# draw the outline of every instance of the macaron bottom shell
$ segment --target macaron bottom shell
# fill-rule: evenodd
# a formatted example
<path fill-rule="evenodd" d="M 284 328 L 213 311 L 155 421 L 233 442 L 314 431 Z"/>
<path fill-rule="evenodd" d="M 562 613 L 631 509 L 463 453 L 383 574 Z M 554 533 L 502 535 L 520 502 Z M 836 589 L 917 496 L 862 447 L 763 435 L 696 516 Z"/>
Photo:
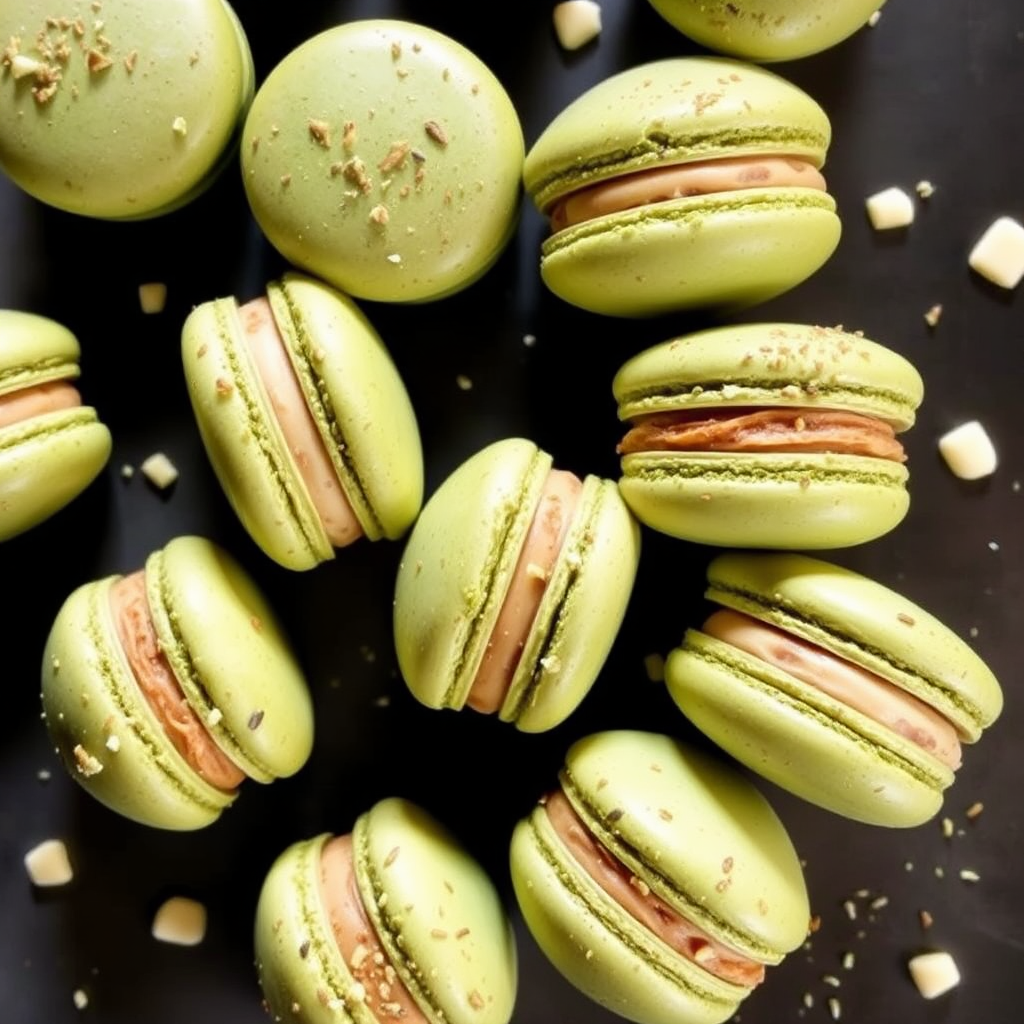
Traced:
<path fill-rule="evenodd" d="M 721 452 L 645 452 L 624 455 L 619 486 L 624 499 L 641 522 L 670 536 L 710 545 L 765 548 L 806 549 L 840 548 L 866 542 L 887 533 L 900 523 L 908 511 L 907 470 L 902 464 L 875 458 L 847 455 L 741 454 Z"/>
<path fill-rule="evenodd" d="M 833 197 L 816 189 L 752 189 L 665 201 L 590 220 L 552 235 L 542 246 L 541 275 L 548 287 L 563 300 L 598 314 L 638 318 L 695 307 L 742 308 L 767 300 L 790 289 L 819 269 L 838 246 L 841 229 Z"/>

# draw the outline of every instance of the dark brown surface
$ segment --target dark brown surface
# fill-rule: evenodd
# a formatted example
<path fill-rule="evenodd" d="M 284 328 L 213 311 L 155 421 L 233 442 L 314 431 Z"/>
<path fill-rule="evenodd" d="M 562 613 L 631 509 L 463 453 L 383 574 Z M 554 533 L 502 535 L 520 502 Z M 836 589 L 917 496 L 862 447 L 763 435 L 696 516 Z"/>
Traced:
<path fill-rule="evenodd" d="M 512 908 L 505 850 L 512 825 L 553 780 L 567 744 L 590 730 L 623 726 L 661 729 L 696 738 L 666 694 L 644 674 L 644 655 L 667 652 L 702 615 L 702 573 L 712 551 L 647 532 L 635 596 L 606 670 L 577 714 L 552 733 L 533 738 L 473 713 L 434 712 L 416 705 L 397 675 L 390 634 L 391 591 L 401 545 L 360 543 L 309 574 L 291 574 L 272 565 L 241 531 L 213 478 L 192 421 L 179 362 L 179 328 L 193 304 L 228 293 L 250 298 L 284 266 L 250 219 L 238 173 L 231 167 L 213 190 L 186 209 L 158 221 L 121 225 L 92 222 L 44 208 L 0 179 L 0 305 L 52 315 L 73 329 L 84 345 L 82 391 L 114 432 L 114 455 L 106 472 L 85 495 L 46 524 L 0 547 L 0 620 L 5 652 L 0 762 L 0 1021 L 18 1024 L 170 1024 L 262 1021 L 250 942 L 255 901 L 266 869 L 287 843 L 323 830 L 344 831 L 375 799 L 396 793 L 417 801 L 449 825 L 486 864 Z M 966 756 L 945 808 L 959 832 L 943 839 L 938 820 L 911 831 L 887 831 L 844 821 L 763 785 L 806 859 L 808 886 L 822 929 L 767 980 L 740 1012 L 746 1024 L 828 1020 L 827 998 L 840 998 L 843 1022 L 1008 1022 L 1018 1020 L 1024 985 L 1024 895 L 1020 672 L 1024 450 L 1019 411 L 1024 365 L 1023 296 L 991 287 L 968 271 L 965 254 L 995 215 L 1024 216 L 1024 16 L 1016 0 L 892 0 L 878 25 L 823 55 L 776 67 L 820 100 L 832 118 L 835 137 L 825 172 L 845 223 L 839 251 L 811 281 L 740 318 L 844 324 L 896 349 L 917 363 L 926 383 L 925 405 L 907 440 L 913 501 L 909 517 L 891 536 L 831 556 L 908 594 L 973 642 L 1003 682 L 1008 704 L 1002 718 Z M 264 788 L 249 783 L 233 809 L 203 833 L 169 835 L 126 822 L 87 797 L 60 769 L 39 719 L 39 662 L 48 627 L 67 593 L 89 578 L 137 569 L 151 549 L 186 531 L 209 535 L 233 552 L 265 587 L 294 641 L 314 690 L 318 732 L 313 759 L 295 779 Z M 641 348 L 713 321 L 696 315 L 630 323 L 584 314 L 547 295 L 536 272 L 542 221 L 525 207 L 517 237 L 492 273 L 462 294 L 425 307 L 364 306 L 400 364 L 421 421 L 430 491 L 465 457 L 488 441 L 519 433 L 533 438 L 568 469 L 616 476 L 619 431 L 609 381 L 620 363 Z M 564 104 L 610 72 L 650 59 L 699 51 L 639 0 L 604 0 L 602 37 L 578 54 L 563 54 L 551 32 L 550 4 L 239 3 L 261 79 L 294 45 L 339 20 L 379 14 L 424 20 L 473 48 L 510 90 L 529 145 Z M 543 959 L 517 919 L 522 976 L 515 1022 L 614 1021 L 569 987 Z M 974 485 L 955 480 L 936 454 L 936 437 L 975 416 L 984 421 L 1002 456 L 996 476 Z M 867 225 L 862 199 L 880 188 L 926 178 L 938 188 L 909 231 L 879 237 Z M 175 891 L 197 896 L 210 910 L 207 940 L 195 950 L 161 945 L 148 936 L 153 909 Z M 68 841 L 77 876 L 68 889 L 34 893 L 21 864 L 24 851 L 51 835 Z M 907 979 L 906 959 L 923 948 L 948 948 L 964 973 L 959 990 L 930 1004 Z M 166 496 L 119 469 L 166 450 L 183 474 Z M 168 282 L 168 308 L 156 318 L 140 314 L 136 288 L 145 279 Z M 922 316 L 936 302 L 945 309 L 933 331 Z M 83 1014 L 71 1002 L 77 987 L 90 996 Z M 963 813 L 977 799 L 986 809 L 973 823 Z M 922 908 L 935 917 L 927 933 L 918 926 Z M 860 912 L 852 922 L 841 905 L 850 897 Z M 981 875 L 975 885 L 959 879 L 965 867 Z M 845 951 L 856 954 L 852 971 L 839 964 Z"/>

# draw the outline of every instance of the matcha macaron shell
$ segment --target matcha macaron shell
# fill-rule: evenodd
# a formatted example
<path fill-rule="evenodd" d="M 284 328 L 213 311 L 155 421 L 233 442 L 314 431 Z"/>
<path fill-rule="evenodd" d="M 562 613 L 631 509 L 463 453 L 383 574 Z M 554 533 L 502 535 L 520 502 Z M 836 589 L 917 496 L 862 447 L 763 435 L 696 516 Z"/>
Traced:
<path fill-rule="evenodd" d="M 422 449 L 415 414 L 399 373 L 377 332 L 350 298 L 319 282 L 293 273 L 267 285 L 267 298 L 293 368 L 341 488 L 366 537 L 396 539 L 406 531 L 419 512 L 423 489 Z M 248 347 L 236 299 L 224 298 L 202 304 L 191 313 L 182 331 L 182 356 L 191 401 L 208 456 L 228 498 L 250 535 L 271 558 L 290 569 L 307 569 L 334 557 L 334 550 L 284 436 Z"/>
<path fill-rule="evenodd" d="M 834 46 L 864 26 L 871 15 L 883 5 L 883 0 L 726 0 L 650 0 L 653 7 L 671 24 L 694 40 L 711 49 L 749 60 L 763 62 L 790 60 L 814 54 Z"/>
<path fill-rule="evenodd" d="M 416 699 L 431 707 L 463 708 L 499 613 L 553 459 L 527 439 L 511 438 L 489 445 L 458 467 L 429 499 L 410 536 L 397 577 L 394 611 L 394 633 L 399 666 Z M 571 713 L 587 693 L 605 660 L 626 609 L 639 557 L 639 530 L 611 482 L 590 475 L 584 480 L 580 503 L 583 513 L 574 520 L 552 571 L 499 716 L 524 731 L 537 732 L 552 728 Z"/>
<path fill-rule="evenodd" d="M 56 9 L 37 0 L 11 0 L 0 9 L 0 38 L 21 40 L 18 46 L 6 52 L 0 84 L 0 165 L 18 185 L 42 201 L 69 212 L 106 219 L 138 219 L 170 212 L 198 195 L 234 153 L 239 129 L 254 91 L 254 66 L 246 37 L 232 8 L 222 0 L 171 0 L 157 4 L 139 0 L 124 0 L 98 10 L 83 0 Z"/>
<path fill-rule="evenodd" d="M 953 771 L 921 746 L 783 670 L 692 628 L 667 660 L 666 681 L 675 702 L 702 731 L 748 767 L 811 802 L 859 821 L 896 827 L 914 826 L 932 817 L 941 807 L 944 791 L 954 780 Z M 716 603 L 751 616 L 863 668 L 915 696 L 954 725 L 963 742 L 974 742 L 999 715 L 1003 700 L 998 681 L 974 650 L 925 610 L 878 583 L 844 568 L 800 555 L 728 553 L 709 565 L 707 597 Z"/>
<path fill-rule="evenodd" d="M 41 522 L 70 502 L 96 478 L 108 460 L 111 449 L 111 435 L 99 420 L 95 409 L 84 405 L 39 414 L 0 426 L 0 541 L 6 540 Z M 42 384 L 73 380 L 79 376 L 79 343 L 73 334 L 62 325 L 45 317 L 14 310 L 0 310 L 0 398 Z"/>
<path fill-rule="evenodd" d="M 517 957 L 512 931 L 494 886 L 480 867 L 429 814 L 405 799 L 388 797 L 358 819 L 352 835 L 356 885 L 377 934 L 397 974 L 431 1024 L 508 1024 L 516 997 Z M 292 1017 L 301 1024 L 374 1024 L 377 1020 L 364 1000 L 365 992 L 340 954 L 319 889 L 320 859 L 328 834 L 292 845 L 274 863 L 263 886 L 257 910 L 255 941 L 260 984 L 272 1012 Z"/>
<path fill-rule="evenodd" d="M 308 40 L 283 59 L 260 87 L 246 122 L 242 150 L 242 175 L 252 212 L 269 240 L 289 261 L 359 298 L 400 303 L 439 299 L 471 284 L 493 264 L 513 233 L 518 216 L 524 143 L 517 115 L 503 86 L 479 59 L 455 40 L 428 28 L 399 20 L 366 20 L 339 25 Z"/>

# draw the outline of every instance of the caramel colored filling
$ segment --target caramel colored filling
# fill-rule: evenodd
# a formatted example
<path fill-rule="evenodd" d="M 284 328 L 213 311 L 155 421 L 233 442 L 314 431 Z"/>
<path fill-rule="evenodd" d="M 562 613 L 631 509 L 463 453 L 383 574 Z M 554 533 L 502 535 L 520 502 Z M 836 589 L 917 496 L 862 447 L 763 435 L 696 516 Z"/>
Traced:
<path fill-rule="evenodd" d="M 310 412 L 267 298 L 258 298 L 240 307 L 239 313 L 249 347 L 275 416 L 331 543 L 335 547 L 345 547 L 362 535 L 362 529 L 342 489 L 324 441 Z"/>
<path fill-rule="evenodd" d="M 599 217 L 650 204 L 693 196 L 764 187 L 803 187 L 826 191 L 825 179 L 812 164 L 799 158 L 746 156 L 662 167 L 632 173 L 584 188 L 558 201 L 550 211 L 551 230 L 556 231 Z"/>
<path fill-rule="evenodd" d="M 715 976 L 744 987 L 753 988 L 764 979 L 764 965 L 731 949 L 682 916 L 652 892 L 646 884 L 634 875 L 595 838 L 582 821 L 562 791 L 558 790 L 545 799 L 545 809 L 552 826 L 572 855 L 600 887 L 632 916 L 673 949 Z"/>
<path fill-rule="evenodd" d="M 319 875 L 319 895 L 328 915 L 336 944 L 354 980 L 365 988 L 365 1004 L 381 1024 L 399 1020 L 414 1024 L 429 1024 L 391 963 L 364 908 L 355 877 L 351 834 L 333 838 L 323 846 Z"/>
<path fill-rule="evenodd" d="M 466 702 L 477 711 L 490 714 L 500 708 L 507 693 L 554 566 L 578 504 L 582 482 L 568 471 L 552 470 L 549 475 L 480 666 Z"/>
<path fill-rule="evenodd" d="M 867 456 L 903 462 L 906 456 L 892 426 L 876 418 L 846 411 L 783 407 L 758 409 L 735 408 L 653 414 L 636 420 L 616 450 L 621 454 L 648 451 L 706 451 L 804 453 L 829 453 Z"/>
<path fill-rule="evenodd" d="M 714 613 L 703 626 L 704 632 L 783 670 L 801 681 L 824 692 L 919 746 L 951 769 L 958 769 L 961 763 L 961 746 L 955 727 L 936 711 L 913 695 L 875 674 L 814 645 L 741 613 L 724 609 Z"/>
<path fill-rule="evenodd" d="M 80 394 L 75 387 L 65 381 L 53 381 L 0 395 L 0 428 L 47 413 L 81 406 Z"/>
<path fill-rule="evenodd" d="M 136 681 L 172 744 L 193 770 L 212 785 L 224 791 L 233 791 L 246 776 L 220 749 L 188 703 L 166 657 L 162 652 L 147 602 L 144 570 L 115 581 L 110 591 L 110 604 L 117 634 Z"/>

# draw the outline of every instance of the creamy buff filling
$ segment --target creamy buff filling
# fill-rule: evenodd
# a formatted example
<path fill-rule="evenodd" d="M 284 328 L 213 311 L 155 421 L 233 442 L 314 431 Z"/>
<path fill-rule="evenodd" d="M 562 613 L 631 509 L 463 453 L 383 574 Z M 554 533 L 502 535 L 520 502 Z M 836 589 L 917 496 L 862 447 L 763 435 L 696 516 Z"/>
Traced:
<path fill-rule="evenodd" d="M 891 425 L 877 418 L 847 411 L 797 407 L 759 408 L 735 407 L 659 413 L 637 418 L 616 450 L 621 454 L 649 451 L 704 451 L 802 453 L 826 453 L 868 456 L 898 462 L 906 462 L 906 454 Z"/>
<path fill-rule="evenodd" d="M 277 420 L 331 544 L 336 547 L 345 547 L 362 535 L 362 528 L 342 489 L 324 441 L 311 414 L 287 352 L 285 342 L 276 324 L 269 301 L 263 296 L 242 305 L 239 312 L 249 349 Z"/>
<path fill-rule="evenodd" d="M 953 770 L 961 765 L 961 745 L 955 726 L 915 696 L 871 672 L 828 651 L 736 611 L 724 609 L 713 613 L 702 628 L 706 634 L 739 648 L 835 698 L 903 737 L 913 742 Z"/>
<path fill-rule="evenodd" d="M 81 396 L 74 386 L 64 381 L 53 381 L 14 391 L 0 396 L 0 428 L 48 413 L 81 406 Z"/>
<path fill-rule="evenodd" d="M 189 704 L 167 659 L 162 652 L 147 602 L 144 570 L 115 581 L 110 591 L 110 605 L 117 634 L 136 681 L 171 743 L 193 770 L 214 787 L 231 793 L 246 776 L 220 749 Z"/>
<path fill-rule="evenodd" d="M 560 470 L 550 470 L 539 503 L 512 575 L 511 581 L 468 696 L 467 703 L 476 710 L 485 713 L 493 713 L 501 707 L 509 689 L 531 627 L 579 502 L 582 483 L 573 473 Z"/>
<path fill-rule="evenodd" d="M 601 888 L 633 917 L 678 953 L 718 978 L 749 988 L 757 986 L 764 979 L 764 965 L 733 950 L 682 916 L 652 892 L 648 886 L 599 843 L 577 814 L 562 790 L 557 790 L 545 798 L 544 807 L 553 828 L 575 859 Z"/>
<path fill-rule="evenodd" d="M 635 172 L 581 189 L 559 200 L 549 213 L 552 231 L 557 231 L 599 217 L 655 203 L 693 196 L 764 187 L 802 187 L 826 191 L 826 180 L 812 163 L 800 158 L 780 156 L 745 156 L 674 165 Z"/>
<path fill-rule="evenodd" d="M 351 834 L 331 839 L 323 847 L 318 878 L 320 899 L 328 915 L 335 942 L 355 982 L 362 987 L 365 1004 L 381 1024 L 401 1019 L 409 1024 L 429 1024 L 391 963 L 364 908 L 355 877 Z"/>

